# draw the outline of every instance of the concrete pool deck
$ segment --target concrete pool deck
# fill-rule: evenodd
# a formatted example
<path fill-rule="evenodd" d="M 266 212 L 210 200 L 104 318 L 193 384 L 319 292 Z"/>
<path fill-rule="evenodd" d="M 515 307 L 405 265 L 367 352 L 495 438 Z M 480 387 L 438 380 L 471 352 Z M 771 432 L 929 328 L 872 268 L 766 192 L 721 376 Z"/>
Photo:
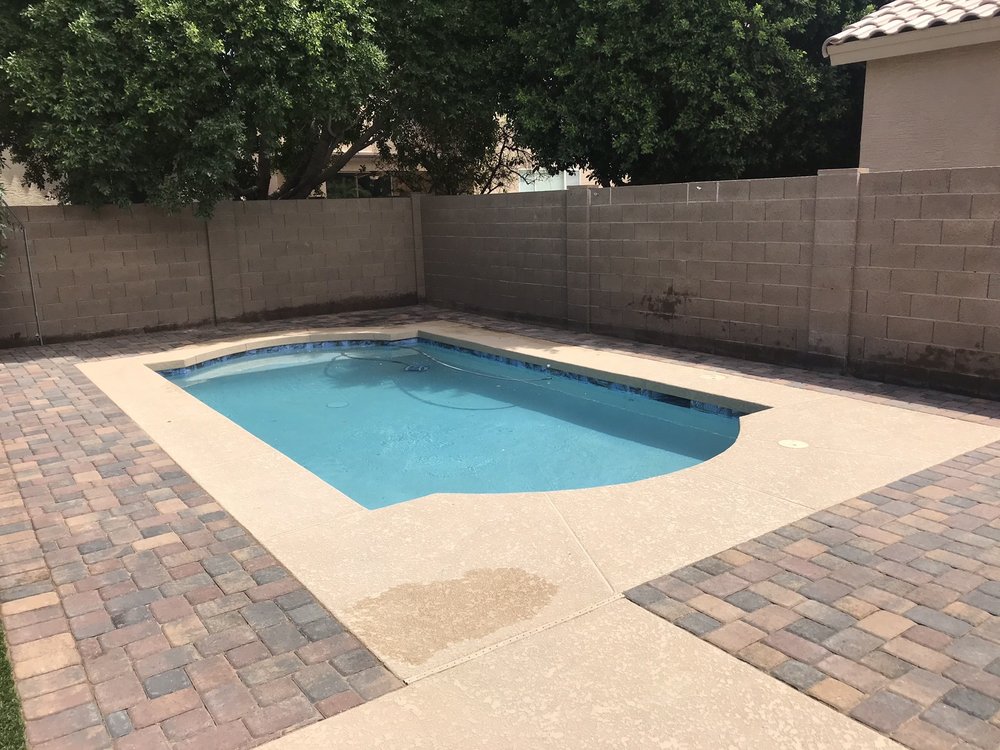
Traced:
<path fill-rule="evenodd" d="M 732 545 L 1000 438 L 998 428 L 730 375 L 706 373 L 699 368 L 447 322 L 430 322 L 414 326 L 307 330 L 83 364 L 79 368 L 279 560 L 402 679 L 412 682 L 504 641 L 568 618 L 632 587 Z M 488 495 L 433 495 L 373 511 L 366 510 L 154 371 L 192 364 L 247 349 L 333 339 L 406 339 L 421 336 L 460 344 L 748 410 L 736 443 L 721 455 L 683 471 L 634 483 L 571 491 Z M 803 441 L 805 448 L 784 447 L 786 440 Z"/>
<path fill-rule="evenodd" d="M 18 645 L 72 633 L 57 667 L 20 680 L 33 722 L 46 722 L 32 736 L 35 747 L 78 734 L 72 747 L 111 746 L 110 729 L 127 716 L 131 723 L 116 747 L 247 746 L 333 714 L 276 742 L 274 749 L 323 746 L 530 747 L 596 746 L 735 747 L 893 747 L 885 737 L 621 598 L 624 591 L 1000 439 L 994 404 L 421 308 L 171 333 L 20 350 L 1 355 L 0 384 L 11 394 L 0 427 L 11 464 L 5 518 L 12 518 L 19 502 L 29 524 L 0 546 L 5 624 Z M 438 495 L 368 512 L 150 371 L 146 364 L 216 352 L 220 341 L 281 337 L 320 327 L 322 337 L 362 330 L 424 331 L 547 360 L 768 407 L 745 417 L 737 445 L 708 463 L 665 477 L 596 490 L 474 497 Z M 373 690 L 335 653 L 346 673 L 317 689 L 316 672 L 304 659 L 309 632 L 255 621 L 245 608 L 285 597 L 259 572 L 287 570 L 327 609 L 408 685 L 398 690 L 387 673 Z M 111 655 L 140 683 L 170 671 L 163 697 L 109 701 L 101 668 Z M 186 606 L 182 625 L 158 617 L 163 586 L 143 565 L 159 561 L 173 580 L 192 583 L 169 591 Z M 84 628 L 105 603 L 134 593 L 159 591 L 110 616 L 97 637 Z M 201 672 L 217 666 L 242 709 L 224 710 Z M 64 708 L 53 695 L 79 685 L 94 687 L 94 709 Z M 142 652 L 154 644 L 182 661 L 150 674 Z M 103 429 L 129 444 L 94 465 Z M 117 646 L 116 633 L 135 627 L 148 629 L 143 647 Z M 244 628 L 246 642 L 236 645 L 203 641 L 228 628 Z M 276 616 L 312 604 L 291 598 L 269 610 Z M 46 557 L 29 568 L 27 546 L 40 545 Z M 203 605 L 196 585 L 219 592 Z M 14 665 L 40 656 L 19 648 Z M 784 448 L 786 439 L 809 443 L 807 448 Z M 269 693 L 251 681 L 265 675 Z M 227 548 L 242 533 L 254 538 Z M 185 490 L 157 494 L 157 486 Z"/>

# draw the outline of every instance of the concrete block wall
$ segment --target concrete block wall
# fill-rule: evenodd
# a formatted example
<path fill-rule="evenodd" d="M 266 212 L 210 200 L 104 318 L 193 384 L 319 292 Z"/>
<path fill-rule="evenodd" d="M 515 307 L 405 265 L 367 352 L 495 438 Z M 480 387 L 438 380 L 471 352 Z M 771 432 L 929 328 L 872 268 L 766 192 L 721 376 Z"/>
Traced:
<path fill-rule="evenodd" d="M 816 177 L 769 180 L 748 180 L 572 191 L 589 202 L 589 275 L 573 278 L 590 286 L 590 326 L 592 330 L 634 334 L 649 339 L 744 355 L 759 349 L 801 351 L 807 347 L 810 274 L 816 192 Z M 587 234 L 586 227 L 575 234 Z"/>
<path fill-rule="evenodd" d="M 857 254 L 850 325 L 852 371 L 874 377 L 905 378 L 962 390 L 975 390 L 986 381 L 1000 381 L 1000 168 L 955 169 L 861 174 L 857 226 Z"/>
<path fill-rule="evenodd" d="M 170 217 L 145 205 L 128 208 L 106 207 L 96 211 L 85 207 L 37 206 L 14 209 L 24 223 L 39 316 L 39 332 L 46 338 L 83 337 L 107 331 L 128 330 L 201 323 L 212 320 L 212 297 L 204 222 L 185 212 Z M 0 340 L 35 335 L 25 249 L 16 232 L 11 254 L 0 278 Z"/>
<path fill-rule="evenodd" d="M 15 233 L 0 278 L 0 342 L 17 343 L 34 337 L 34 319 L 25 251 L 30 252 L 41 334 L 51 339 L 200 323 L 210 320 L 401 304 L 417 300 L 765 360 L 834 366 L 861 375 L 1000 397 L 1000 171 L 1000 167 L 875 173 L 835 169 L 804 177 L 479 196 L 415 196 L 408 198 L 222 204 L 208 223 L 188 212 L 169 217 L 146 206 L 101 209 L 49 206 L 15 208 L 27 229 L 27 248 Z"/>
<path fill-rule="evenodd" d="M 559 322 L 565 320 L 567 299 L 566 191 L 480 196 L 421 196 L 422 248 L 427 301 L 464 308 Z"/>
<path fill-rule="evenodd" d="M 20 232 L 15 232 L 6 239 L 5 259 L 0 269 L 0 341 L 15 343 L 29 343 L 34 340 L 36 325 L 29 288 L 29 278 L 25 245 Z M 20 211 L 26 216 L 26 211 Z"/>
<path fill-rule="evenodd" d="M 561 193 L 425 199 L 423 238 L 429 301 L 501 314 L 557 321 L 578 328 L 765 360 L 831 366 L 865 376 L 1000 397 L 1000 168 L 869 173 L 858 169 L 820 171 L 817 176 L 614 188 L 573 188 Z"/>
<path fill-rule="evenodd" d="M 316 310 L 331 306 L 415 302 L 416 293 L 416 271 L 411 203 L 409 198 L 386 199 L 271 201 L 220 204 L 208 227 L 213 265 L 217 311 L 220 318 L 233 318 L 247 315 Z"/>
<path fill-rule="evenodd" d="M 358 200 L 233 203 L 220 204 L 208 222 L 188 211 L 170 215 L 148 206 L 108 207 L 95 211 L 87 207 L 33 206 L 12 209 L 25 225 L 27 249 L 19 232 L 12 235 L 5 265 L 0 271 L 0 343 L 32 341 L 36 333 L 26 252 L 30 251 L 39 332 L 46 339 L 80 338 L 110 332 L 193 325 L 220 319 L 415 302 L 416 288 L 412 213 L 410 199 L 362 199 Z"/>

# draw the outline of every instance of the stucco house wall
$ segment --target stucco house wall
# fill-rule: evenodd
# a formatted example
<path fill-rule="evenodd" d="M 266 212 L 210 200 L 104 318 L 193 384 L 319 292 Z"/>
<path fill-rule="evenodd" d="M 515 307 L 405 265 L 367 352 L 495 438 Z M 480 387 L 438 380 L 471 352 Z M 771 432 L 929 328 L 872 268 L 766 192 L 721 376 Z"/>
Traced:
<path fill-rule="evenodd" d="M 923 53 L 869 60 L 867 65 L 860 166 L 874 171 L 989 166 L 1000 165 L 1000 41 Z"/>

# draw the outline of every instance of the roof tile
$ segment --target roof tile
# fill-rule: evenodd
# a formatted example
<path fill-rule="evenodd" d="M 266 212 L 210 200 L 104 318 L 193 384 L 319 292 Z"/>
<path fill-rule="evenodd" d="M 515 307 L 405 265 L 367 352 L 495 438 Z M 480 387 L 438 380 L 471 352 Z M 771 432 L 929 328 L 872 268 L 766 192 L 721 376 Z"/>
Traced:
<path fill-rule="evenodd" d="M 824 55 L 829 46 L 928 28 L 934 26 L 946 25 L 1000 16 L 1000 0 L 895 0 L 845 28 L 825 41 L 823 47 Z"/>

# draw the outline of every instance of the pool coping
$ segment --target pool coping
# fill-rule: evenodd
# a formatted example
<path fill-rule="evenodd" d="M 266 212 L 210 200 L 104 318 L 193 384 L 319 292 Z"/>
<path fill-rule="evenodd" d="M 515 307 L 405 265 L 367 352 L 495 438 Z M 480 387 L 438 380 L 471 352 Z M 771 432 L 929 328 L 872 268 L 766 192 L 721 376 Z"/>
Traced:
<path fill-rule="evenodd" d="M 308 330 L 188 346 L 175 351 L 93 361 L 77 367 L 110 397 L 404 680 L 414 681 L 616 597 L 631 586 L 941 460 L 1000 438 L 995 428 L 698 368 L 687 364 L 554 342 L 454 323 L 434 322 L 416 325 Z M 155 370 L 174 369 L 258 347 L 357 338 L 385 341 L 420 337 L 536 363 L 558 363 L 562 369 L 749 411 L 735 445 L 715 459 L 680 472 L 624 485 L 549 493 L 486 495 L 431 495 L 384 509 L 368 510 L 159 375 Z M 443 640 L 427 659 L 405 654 L 408 641 L 434 639 L 434 632 L 407 631 L 408 624 L 372 619 L 371 607 L 386 604 L 379 598 L 409 586 L 452 584 L 474 570 L 516 570 L 550 583 L 557 593 L 506 623 L 471 623 L 467 636 Z M 438 531 L 447 518 L 460 528 L 453 549 L 431 549 L 421 537 Z M 842 425 L 829 425 L 832 414 L 848 413 L 876 435 L 842 436 Z M 779 439 L 813 441 L 832 430 L 837 438 L 806 451 L 774 447 Z M 926 428 L 937 430 L 937 444 L 923 447 L 915 437 Z M 659 539 L 664 528 L 684 543 L 667 550 Z M 886 425 L 902 437 L 899 449 L 887 445 Z M 784 485 L 769 481 L 769 474 L 791 477 Z M 451 519 L 457 507 L 470 518 Z M 626 502 L 627 513 L 608 513 Z"/>

